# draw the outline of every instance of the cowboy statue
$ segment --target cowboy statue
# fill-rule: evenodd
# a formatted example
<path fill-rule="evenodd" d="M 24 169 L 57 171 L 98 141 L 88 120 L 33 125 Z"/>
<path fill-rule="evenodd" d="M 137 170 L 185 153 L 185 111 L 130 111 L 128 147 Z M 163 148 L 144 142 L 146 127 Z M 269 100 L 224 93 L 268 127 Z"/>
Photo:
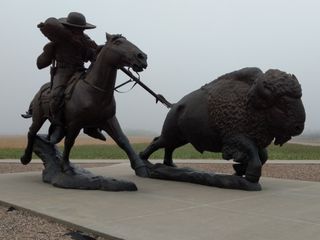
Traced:
<path fill-rule="evenodd" d="M 64 122 L 63 118 L 64 114 L 63 110 L 64 100 L 64 93 L 70 79 L 76 72 L 85 72 L 84 63 L 90 61 L 91 63 L 95 61 L 97 54 L 101 48 L 94 41 L 90 39 L 88 35 L 84 34 L 84 30 L 97 27 L 87 22 L 83 14 L 76 12 L 70 12 L 67 18 L 62 18 L 58 19 L 51 17 L 49 18 L 43 23 L 38 24 L 38 27 L 43 34 L 51 41 L 43 47 L 43 52 L 37 59 L 37 66 L 40 70 L 51 65 L 51 82 L 50 105 L 50 113 L 52 117 L 50 130 L 48 136 L 48 140 L 52 143 L 60 142 L 64 135 Z M 84 133 L 88 134 L 89 136 L 103 140 L 106 140 L 105 136 L 101 133 L 100 129 L 90 128 L 84 128 Z"/>

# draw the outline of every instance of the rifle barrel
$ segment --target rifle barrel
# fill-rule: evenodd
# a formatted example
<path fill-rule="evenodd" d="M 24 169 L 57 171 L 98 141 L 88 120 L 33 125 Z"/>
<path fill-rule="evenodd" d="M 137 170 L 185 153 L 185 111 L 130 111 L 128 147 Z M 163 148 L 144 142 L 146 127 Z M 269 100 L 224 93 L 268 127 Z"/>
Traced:
<path fill-rule="evenodd" d="M 173 105 L 171 103 L 166 100 L 163 96 L 159 97 L 160 96 L 153 91 L 147 86 L 136 77 L 128 70 L 126 68 L 122 67 L 121 70 L 126 74 L 134 81 L 142 87 L 153 96 L 155 97 L 157 101 L 159 101 L 165 105 L 165 106 L 169 108 Z"/>

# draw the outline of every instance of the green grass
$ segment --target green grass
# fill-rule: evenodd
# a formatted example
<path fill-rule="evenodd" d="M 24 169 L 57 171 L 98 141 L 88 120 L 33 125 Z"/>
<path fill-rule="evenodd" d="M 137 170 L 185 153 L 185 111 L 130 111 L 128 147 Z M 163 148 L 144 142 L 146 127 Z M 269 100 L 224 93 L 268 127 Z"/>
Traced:
<path fill-rule="evenodd" d="M 288 160 L 302 160 L 306 159 L 313 160 L 320 160 L 320 146 L 308 146 L 296 144 L 287 144 L 281 147 L 270 145 L 268 149 L 269 155 L 269 159 Z M 72 150 L 71 154 L 71 158 L 76 159 L 127 159 L 126 154 L 118 146 L 114 145 L 86 145 L 82 146 L 75 146 Z M 174 158 L 185 159 L 221 159 L 221 153 L 214 153 L 206 152 L 203 154 L 201 154 L 194 149 L 190 144 L 177 149 L 174 153 Z M 0 159 L 19 159 L 23 152 L 23 149 L 15 148 L 6 148 L 4 149 L 0 149 Z M 150 157 L 159 159 L 163 158 L 164 150 L 158 150 Z M 144 149 L 148 144 L 133 144 L 133 148 L 138 152 Z"/>
<path fill-rule="evenodd" d="M 100 145 L 89 145 L 87 146 L 75 146 L 71 154 L 71 158 L 80 158 L 78 159 L 87 158 L 95 158 L 99 159 L 103 158 L 118 159 L 126 159 L 127 157 L 125 153 L 119 147 L 115 145 L 106 145 L 108 146 Z M 174 153 L 174 157 L 183 159 L 194 158 L 198 159 L 220 158 L 221 154 L 219 153 L 209 153 L 201 154 L 194 149 L 190 144 L 185 146 L 177 149 Z M 163 149 L 161 149 L 152 154 L 151 158 L 163 158 L 164 153 Z M 139 152 L 146 148 L 147 144 L 133 144 L 133 148 L 138 152 Z"/>
<path fill-rule="evenodd" d="M 288 160 L 320 160 L 320 146 L 313 146 L 297 144 L 285 144 L 285 145 L 281 147 L 273 145 L 268 146 L 269 159 Z"/>

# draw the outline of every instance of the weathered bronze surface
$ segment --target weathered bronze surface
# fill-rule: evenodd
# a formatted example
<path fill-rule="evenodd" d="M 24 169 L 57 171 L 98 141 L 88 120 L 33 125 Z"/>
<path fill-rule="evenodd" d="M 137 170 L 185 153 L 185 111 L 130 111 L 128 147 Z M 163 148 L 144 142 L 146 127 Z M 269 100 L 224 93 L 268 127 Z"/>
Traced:
<path fill-rule="evenodd" d="M 134 151 L 122 130 L 115 115 L 116 111 L 116 106 L 114 96 L 114 88 L 118 69 L 125 67 L 129 67 L 137 72 L 141 71 L 147 67 L 147 55 L 123 36 L 106 34 L 107 40 L 106 44 L 100 47 L 95 56 L 93 62 L 88 70 L 81 68 L 70 70 L 73 67 L 83 63 L 84 59 L 80 59 L 76 62 L 67 62 L 66 58 L 60 61 L 62 52 L 50 55 L 57 63 L 56 69 L 51 83 L 44 84 L 34 97 L 30 105 L 28 114 L 32 115 L 32 123 L 29 129 L 27 146 L 21 160 L 22 164 L 27 164 L 31 161 L 34 144 L 36 140 L 37 153 L 44 154 L 49 145 L 41 149 L 50 138 L 41 140 L 35 136 L 47 118 L 51 121 L 55 118 L 51 113 L 50 107 L 55 81 L 59 82 L 60 78 L 65 78 L 65 89 L 62 93 L 64 102 L 61 106 L 63 115 L 64 150 L 62 156 L 58 157 L 62 173 L 72 176 L 76 176 L 81 172 L 72 165 L 69 160 L 70 151 L 81 129 L 98 129 L 106 131 L 114 140 L 127 154 L 132 167 L 138 176 L 147 177 L 149 172 L 144 163 Z M 59 21 L 66 25 L 65 21 L 80 25 L 79 29 L 91 28 L 94 26 L 89 24 L 78 14 L 74 14 L 75 20 L 69 13 L 68 19 L 60 19 Z M 75 45 L 73 41 L 65 43 L 74 47 L 67 50 L 70 51 L 73 49 L 74 53 L 70 52 L 65 52 L 68 56 L 79 54 L 78 50 L 84 48 L 78 47 L 84 42 L 77 39 Z M 56 19 L 50 18 L 44 24 L 48 21 L 54 22 L 51 27 L 57 25 L 61 28 Z M 63 28 L 57 32 L 65 34 L 70 32 Z M 52 157 L 46 157 L 45 162 L 48 163 Z M 45 27 L 41 23 L 39 27 L 44 31 Z M 72 31 L 76 31 L 77 26 L 73 26 Z M 66 44 L 63 42 L 58 44 L 53 41 L 55 45 Z M 68 79 L 63 73 L 68 72 Z M 47 36 L 52 35 L 48 34 L 51 30 L 46 32 Z M 49 135 L 53 132 L 49 130 Z M 128 190 L 132 190 L 130 186 Z"/>
<path fill-rule="evenodd" d="M 100 130 L 105 130 L 127 154 L 132 168 L 138 176 L 189 182 L 212 186 L 249 190 L 261 190 L 259 181 L 263 164 L 268 160 L 267 147 L 273 140 L 276 145 L 282 145 L 295 136 L 301 134 L 304 128 L 305 112 L 301 99 L 302 93 L 301 87 L 295 76 L 278 70 L 271 69 L 264 73 L 259 68 L 246 68 L 226 74 L 184 97 L 177 104 L 171 104 L 161 95 L 155 93 L 124 67 L 130 67 L 136 72 L 140 72 L 147 67 L 147 55 L 121 35 L 106 34 L 107 44 L 99 46 L 84 33 L 85 29 L 96 28 L 88 22 L 81 13 L 71 12 L 67 18 L 49 18 L 38 26 L 43 34 L 50 40 L 37 60 L 37 65 L 40 70 L 51 65 L 51 82 L 43 85 L 33 99 L 27 112 L 23 117 L 32 117 L 32 123 L 29 129 L 27 146 L 21 160 L 24 165 L 31 161 L 33 150 L 44 162 L 43 180 L 56 186 L 65 188 L 96 189 L 115 191 L 137 190 L 133 183 L 95 176 L 89 172 L 71 164 L 69 158 L 70 152 L 81 129 L 91 137 L 106 140 Z M 119 68 L 148 92 L 170 109 L 163 126 L 161 134 L 140 154 L 136 154 L 122 130 L 115 115 L 116 111 L 114 92 L 117 73 Z M 222 152 L 222 157 L 227 160 L 233 159 L 237 164 L 233 164 L 235 175 L 223 175 L 210 172 L 202 172 L 187 168 L 176 168 L 172 156 L 175 149 L 190 142 L 198 152 Z M 164 164 L 153 164 L 148 161 L 149 155 L 161 148 L 165 148 Z M 46 119 L 52 123 L 46 137 L 36 136 Z M 63 155 L 54 146 L 65 137 Z M 89 69 L 85 69 L 83 64 L 88 61 L 92 61 Z"/>
<path fill-rule="evenodd" d="M 301 134 L 304 128 L 305 112 L 301 99 L 302 91 L 299 83 L 295 76 L 278 70 L 269 70 L 264 73 L 259 68 L 246 68 L 226 74 L 184 97 L 177 103 L 173 105 L 166 118 L 161 133 L 139 156 L 146 161 L 151 154 L 161 148 L 165 148 L 164 165 L 153 166 L 150 162 L 149 165 L 151 177 L 181 181 L 200 183 L 205 185 L 252 190 L 257 190 L 258 188 L 241 184 L 245 181 L 258 184 L 261 174 L 262 165 L 267 161 L 268 157 L 266 147 L 274 140 L 275 145 L 282 145 L 295 136 Z M 227 160 L 232 159 L 238 164 L 234 164 L 235 176 L 224 178 L 223 176 L 217 181 L 209 177 L 208 172 L 203 175 L 198 172 L 191 173 L 190 170 L 185 171 L 175 168 L 172 157 L 173 151 L 177 148 L 190 142 L 198 152 L 210 151 L 215 152 L 222 152 L 222 157 Z"/>

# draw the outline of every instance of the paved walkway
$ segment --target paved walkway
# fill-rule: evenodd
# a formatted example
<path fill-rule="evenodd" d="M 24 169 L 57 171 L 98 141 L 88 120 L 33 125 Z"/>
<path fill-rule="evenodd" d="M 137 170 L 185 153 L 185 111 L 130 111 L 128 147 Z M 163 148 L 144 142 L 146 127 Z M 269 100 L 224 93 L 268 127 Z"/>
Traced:
<path fill-rule="evenodd" d="M 265 240 L 269 239 L 286 240 L 319 239 L 320 233 L 320 183 L 266 178 L 261 179 L 263 190 L 259 192 L 248 192 L 237 190 L 228 190 L 191 184 L 139 178 L 133 175 L 127 162 L 109 166 L 90 169 L 93 173 L 134 181 L 140 189 L 136 192 L 114 192 L 69 190 L 61 189 L 42 183 L 40 172 L 8 174 L 0 174 L 0 201 L 17 207 L 28 209 L 34 212 L 80 228 L 84 230 L 99 233 L 112 239 L 145 240 L 161 240 L 165 239 L 176 240 L 235 240 L 244 239 Z"/>

